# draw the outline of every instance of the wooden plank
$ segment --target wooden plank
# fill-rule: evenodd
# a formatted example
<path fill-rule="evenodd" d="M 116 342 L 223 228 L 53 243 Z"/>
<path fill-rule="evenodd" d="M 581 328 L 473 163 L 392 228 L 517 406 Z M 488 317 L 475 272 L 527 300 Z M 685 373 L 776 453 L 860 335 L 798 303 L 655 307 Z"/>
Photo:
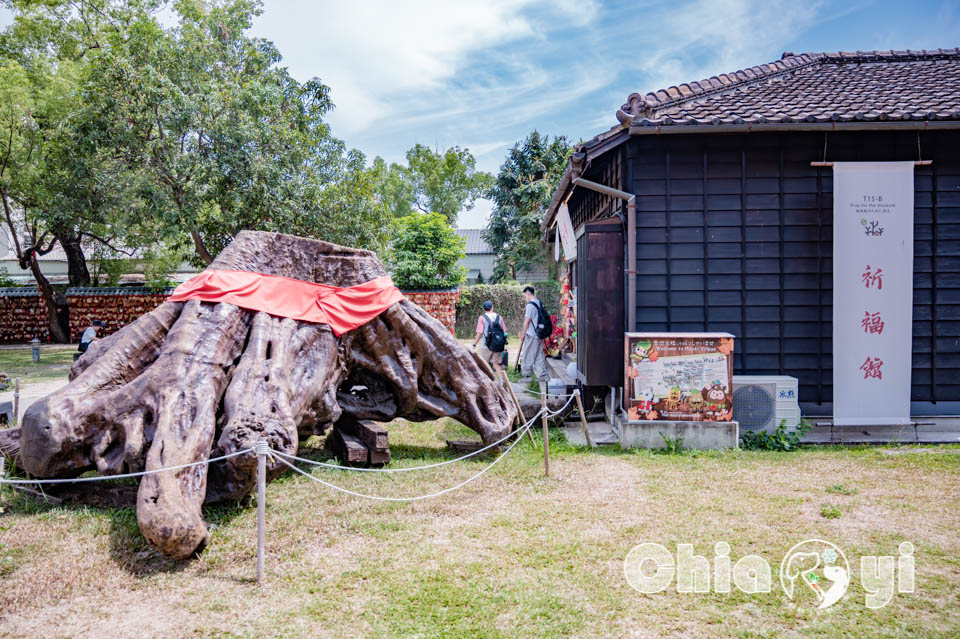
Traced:
<path fill-rule="evenodd" d="M 362 441 L 370 450 L 389 451 L 388 434 L 386 429 L 377 423 L 367 420 L 360 420 L 347 416 L 342 416 L 335 425 L 336 428 Z"/>
<path fill-rule="evenodd" d="M 370 465 L 379 466 L 385 465 L 391 461 L 391 453 L 389 449 L 383 450 L 369 450 L 369 461 Z"/>
<path fill-rule="evenodd" d="M 366 446 L 357 438 L 351 435 L 344 433 L 338 428 L 335 427 L 326 440 L 326 446 L 330 450 L 340 459 L 341 463 L 348 464 L 364 464 L 368 463 L 369 457 L 369 452 Z"/>

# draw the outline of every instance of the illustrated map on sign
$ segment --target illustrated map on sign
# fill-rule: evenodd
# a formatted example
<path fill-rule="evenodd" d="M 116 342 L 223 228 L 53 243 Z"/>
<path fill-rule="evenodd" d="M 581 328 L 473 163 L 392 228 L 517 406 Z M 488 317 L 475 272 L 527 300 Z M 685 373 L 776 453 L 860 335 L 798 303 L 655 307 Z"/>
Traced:
<path fill-rule="evenodd" d="M 712 421 L 729 419 L 732 412 L 732 336 L 712 334 L 669 334 L 665 335 L 627 334 L 626 371 L 627 408 L 630 420 L 654 420 L 658 419 Z"/>

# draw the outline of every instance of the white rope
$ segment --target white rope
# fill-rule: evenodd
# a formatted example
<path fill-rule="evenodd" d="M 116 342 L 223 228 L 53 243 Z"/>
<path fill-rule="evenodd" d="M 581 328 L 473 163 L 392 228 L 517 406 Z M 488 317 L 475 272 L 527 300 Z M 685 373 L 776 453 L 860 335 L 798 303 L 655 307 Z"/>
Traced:
<path fill-rule="evenodd" d="M 515 390 L 528 393 L 535 395 L 545 395 L 559 398 L 568 397 L 573 397 L 575 393 L 563 394 L 565 393 L 552 393 L 548 391 L 544 392 L 533 390 L 513 382 L 511 384 Z"/>
<path fill-rule="evenodd" d="M 542 414 L 542 409 L 526 423 L 497 441 L 477 450 L 456 458 L 422 466 L 395 468 L 364 468 L 345 466 L 312 460 L 274 450 L 273 453 L 288 460 L 303 462 L 310 465 L 337 470 L 379 473 L 397 473 L 424 470 L 438 467 L 461 461 L 470 458 L 486 451 L 521 433 L 523 429 L 530 426 Z"/>
<path fill-rule="evenodd" d="M 78 483 L 111 480 L 139 477 L 171 471 L 184 469 L 224 460 L 254 451 L 253 447 L 219 457 L 171 467 L 125 474 L 94 476 L 96 477 L 60 479 L 42 479 L 10 480 L 0 476 L 0 484 L 55 484 Z"/>
<path fill-rule="evenodd" d="M 412 502 L 437 497 L 456 490 L 479 478 L 503 459 L 505 455 L 511 451 L 522 438 L 522 436 L 530 427 L 529 423 L 517 431 L 518 437 L 492 462 L 479 472 L 454 486 L 429 494 L 411 497 L 383 497 L 356 492 L 325 481 L 302 470 L 279 456 L 278 460 L 300 474 L 315 482 L 337 491 L 354 496 L 378 501 L 391 502 Z"/>
<path fill-rule="evenodd" d="M 564 412 L 570 405 L 573 400 L 574 396 L 570 395 L 567 401 L 561 408 L 556 411 L 547 410 L 547 416 L 552 417 Z"/>

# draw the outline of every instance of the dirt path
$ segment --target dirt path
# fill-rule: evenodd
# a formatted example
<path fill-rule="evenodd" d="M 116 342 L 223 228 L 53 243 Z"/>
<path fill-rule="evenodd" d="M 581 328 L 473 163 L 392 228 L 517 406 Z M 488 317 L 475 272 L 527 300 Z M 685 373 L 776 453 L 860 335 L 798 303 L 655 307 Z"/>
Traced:
<path fill-rule="evenodd" d="M 30 405 L 65 385 L 68 381 L 66 376 L 60 378 L 35 382 L 26 382 L 21 386 L 20 397 L 20 412 L 21 416 Z M 0 403 L 9 401 L 13 402 L 14 392 L 11 387 L 8 391 L 0 392 Z"/>

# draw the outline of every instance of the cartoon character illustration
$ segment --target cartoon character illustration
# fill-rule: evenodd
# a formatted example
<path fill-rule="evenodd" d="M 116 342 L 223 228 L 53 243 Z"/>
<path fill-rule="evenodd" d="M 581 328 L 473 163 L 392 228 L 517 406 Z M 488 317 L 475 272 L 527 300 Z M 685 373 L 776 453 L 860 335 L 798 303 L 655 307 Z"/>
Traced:
<path fill-rule="evenodd" d="M 704 402 L 703 393 L 699 390 L 691 390 L 687 399 L 687 403 L 693 413 L 699 413 L 703 408 Z"/>
<path fill-rule="evenodd" d="M 638 396 L 635 398 L 636 402 L 636 409 L 640 412 L 649 412 L 654 407 L 654 399 L 653 390 L 649 388 L 646 388 L 639 391 Z"/>
<path fill-rule="evenodd" d="M 653 350 L 651 340 L 640 340 L 635 343 L 632 354 L 630 356 L 632 363 L 636 364 L 645 360 L 653 361 L 657 361 L 658 355 L 657 351 Z"/>
<path fill-rule="evenodd" d="M 679 386 L 674 385 L 669 389 L 669 394 L 658 402 L 659 410 L 662 411 L 674 411 L 680 408 L 682 397 L 682 393 Z"/>
<path fill-rule="evenodd" d="M 725 412 L 729 401 L 728 395 L 725 391 L 719 380 L 715 380 L 712 386 L 704 387 L 702 393 L 705 399 L 705 410 L 712 411 L 720 413 Z"/>

